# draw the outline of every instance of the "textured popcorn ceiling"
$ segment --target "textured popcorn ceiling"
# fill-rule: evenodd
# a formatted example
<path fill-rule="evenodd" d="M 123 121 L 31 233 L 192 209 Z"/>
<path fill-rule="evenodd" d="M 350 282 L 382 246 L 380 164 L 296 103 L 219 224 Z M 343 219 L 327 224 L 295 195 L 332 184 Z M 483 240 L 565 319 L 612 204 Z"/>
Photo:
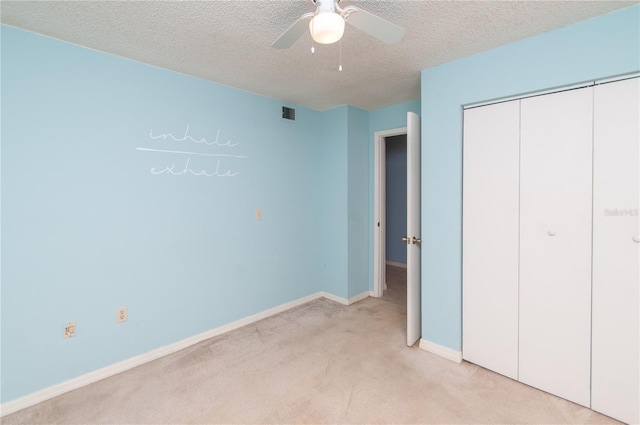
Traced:
<path fill-rule="evenodd" d="M 3 23 L 120 56 L 319 110 L 349 104 L 368 110 L 420 98 L 420 71 L 431 67 L 521 39 L 632 5 L 638 1 L 402 1 L 343 0 L 340 6 L 355 5 L 406 28 L 407 32 L 401 43 L 389 46 L 347 25 L 342 42 L 342 72 L 338 72 L 339 45 L 316 46 L 316 54 L 310 55 L 311 37 L 307 32 L 291 49 L 277 50 L 270 47 L 271 43 L 301 15 L 316 8 L 311 0 L 211 1 L 1 1 L 0 19 Z"/>

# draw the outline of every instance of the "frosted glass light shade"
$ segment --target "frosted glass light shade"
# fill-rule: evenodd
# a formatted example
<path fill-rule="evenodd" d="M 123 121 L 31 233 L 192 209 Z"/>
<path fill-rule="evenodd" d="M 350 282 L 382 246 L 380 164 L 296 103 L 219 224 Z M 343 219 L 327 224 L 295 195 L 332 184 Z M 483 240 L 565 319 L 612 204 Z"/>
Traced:
<path fill-rule="evenodd" d="M 334 43 L 341 39 L 344 33 L 345 21 L 339 14 L 332 12 L 321 12 L 314 16 L 309 25 L 310 32 L 314 41 L 321 44 L 329 44 Z"/>

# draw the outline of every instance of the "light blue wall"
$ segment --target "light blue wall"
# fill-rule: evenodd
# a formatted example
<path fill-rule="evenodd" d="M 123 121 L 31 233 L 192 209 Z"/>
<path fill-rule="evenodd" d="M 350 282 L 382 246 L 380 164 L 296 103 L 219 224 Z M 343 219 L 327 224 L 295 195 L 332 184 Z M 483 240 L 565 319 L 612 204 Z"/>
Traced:
<path fill-rule="evenodd" d="M 406 127 L 407 123 L 407 112 L 413 112 L 420 115 L 421 107 L 421 101 L 418 100 L 413 101 L 381 108 L 375 110 L 369 111 L 370 116 L 369 121 L 369 128 L 370 140 L 372 140 L 375 132 L 380 131 Z M 374 155 L 372 151 L 370 155 Z"/>
<path fill-rule="evenodd" d="M 337 269 L 341 274 L 335 286 L 325 285 L 321 271 L 326 264 L 320 241 L 329 222 L 338 221 L 336 232 L 343 240 L 331 246 L 346 247 L 346 141 L 349 136 L 345 118 L 297 107 L 295 123 L 281 119 L 281 102 L 2 26 L 2 283 L 1 292 L 2 402 L 7 401 L 321 290 L 347 296 L 346 250 Z M 234 177 L 152 174 L 174 165 L 174 172 L 189 169 L 215 171 L 216 157 L 142 151 L 135 148 L 237 155 L 247 158 L 221 157 L 220 172 L 238 172 Z M 213 141 L 220 130 L 220 144 L 230 140 L 238 145 L 228 147 L 150 137 L 171 133 L 181 140 L 188 126 L 191 138 Z M 68 321 L 77 321 L 77 337 L 63 340 L 63 329 Z M 115 310 L 128 305 L 129 322 L 115 324 Z M 335 211 L 318 193 L 329 194 L 342 202 L 342 210 Z M 263 209 L 263 221 L 255 221 L 255 208 Z M 328 137 L 327 128 L 338 133 L 335 138 Z"/>
<path fill-rule="evenodd" d="M 387 260 L 399 263 L 406 264 L 407 260 L 407 245 L 400 239 L 407 234 L 407 136 L 405 135 L 390 137 L 386 139 L 386 249 L 386 256 Z"/>
<path fill-rule="evenodd" d="M 325 225 L 320 238 L 322 242 L 322 281 L 327 291 L 345 298 L 353 297 L 369 290 L 369 259 L 367 255 L 369 243 L 368 234 L 368 134 L 369 112 L 350 106 L 342 106 L 323 113 L 321 130 L 322 144 L 319 162 L 321 166 L 320 177 L 321 211 Z"/>
<path fill-rule="evenodd" d="M 461 230 L 462 158 L 462 105 L 638 71 L 640 67 L 640 5 L 629 8 L 504 46 L 470 57 L 423 71 L 421 83 L 422 97 L 422 219 L 423 233 L 422 272 L 422 338 L 456 350 L 461 350 Z"/>
<path fill-rule="evenodd" d="M 347 105 L 323 113 L 294 105 L 296 122 L 281 119 L 282 102 L 61 42 L 2 25 L 2 148 L 1 397 L 2 403 L 319 291 L 347 298 L 369 290 L 369 203 L 370 113 Z M 115 310 L 123 305 L 129 307 L 129 322 L 115 324 Z M 77 336 L 68 340 L 61 336 L 68 321 L 77 321 Z M 219 174 L 238 173 L 224 177 L 196 175 L 184 169 L 214 173 L 219 158 Z M 239 157 L 211 157 L 194 153 L 234 155 Z M 255 209 L 262 209 L 263 219 L 256 222 Z M 222 145 L 195 143 L 202 139 Z M 387 119 L 384 113 L 376 112 L 378 119 Z"/>
<path fill-rule="evenodd" d="M 342 106 L 322 113 L 320 133 L 322 141 L 321 151 L 317 160 L 320 167 L 319 180 L 319 195 L 321 199 L 320 211 L 326 226 L 320 234 L 322 264 L 321 279 L 327 291 L 345 298 L 350 298 L 372 289 L 372 248 L 373 234 L 370 228 L 372 221 L 370 213 L 372 207 L 371 186 L 372 144 L 371 115 L 379 122 L 388 124 L 398 122 L 399 117 L 404 116 L 404 122 L 389 128 L 395 128 L 406 124 L 406 111 L 402 113 L 406 105 L 401 105 L 370 112 L 351 106 Z M 413 106 L 420 105 L 416 102 Z"/>
<path fill-rule="evenodd" d="M 349 283 L 348 296 L 353 297 L 369 290 L 369 266 L 368 248 L 370 244 L 368 226 L 368 210 L 369 206 L 368 187 L 369 178 L 368 173 L 369 141 L 368 136 L 369 112 L 350 106 L 348 110 L 348 224 L 348 241 Z"/>
<path fill-rule="evenodd" d="M 344 298 L 348 298 L 348 219 L 347 215 L 348 207 L 348 145 L 349 141 L 348 132 L 349 125 L 348 118 L 348 106 L 344 106 L 324 112 L 321 117 L 321 125 L 320 132 L 322 141 L 317 161 L 320 167 L 318 171 L 320 207 L 319 208 L 322 218 L 317 224 L 331 223 L 320 231 L 321 251 L 320 257 L 322 261 L 321 279 L 327 291 Z"/>

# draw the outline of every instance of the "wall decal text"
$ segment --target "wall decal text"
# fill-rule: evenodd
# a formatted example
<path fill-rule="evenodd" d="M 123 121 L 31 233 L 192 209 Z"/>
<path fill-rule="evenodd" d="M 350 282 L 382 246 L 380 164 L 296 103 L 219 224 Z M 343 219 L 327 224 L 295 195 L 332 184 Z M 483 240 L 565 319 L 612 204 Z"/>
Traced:
<path fill-rule="evenodd" d="M 230 149 L 240 144 L 231 140 L 221 141 L 220 136 L 221 131 L 219 128 L 214 139 L 191 137 L 190 132 L 190 125 L 187 125 L 183 135 L 177 136 L 167 132 L 154 132 L 153 128 L 149 132 L 149 139 L 164 144 L 159 147 L 136 147 L 137 151 L 156 154 L 162 157 L 186 156 L 186 161 L 182 159 L 178 161 L 166 161 L 172 164 L 162 167 L 152 167 L 149 172 L 154 175 L 166 174 L 176 176 L 188 175 L 210 177 L 233 177 L 239 174 L 237 170 L 238 162 L 249 157 L 229 152 Z M 176 143 L 180 143 L 183 147 L 185 143 L 209 147 L 222 148 L 223 152 L 201 151 L 186 149 L 171 149 Z M 202 157 L 197 167 L 192 165 L 192 158 Z M 177 162 L 184 165 L 175 166 Z"/>

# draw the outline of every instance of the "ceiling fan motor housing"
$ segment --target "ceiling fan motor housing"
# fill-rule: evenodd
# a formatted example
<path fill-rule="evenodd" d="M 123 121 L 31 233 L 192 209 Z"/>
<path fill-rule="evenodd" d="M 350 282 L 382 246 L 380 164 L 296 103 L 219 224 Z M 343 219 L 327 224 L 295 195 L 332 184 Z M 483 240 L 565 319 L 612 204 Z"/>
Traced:
<path fill-rule="evenodd" d="M 315 15 L 309 23 L 309 30 L 315 42 L 322 44 L 331 44 L 336 42 L 341 39 L 344 32 L 345 20 L 340 14 L 336 13 L 336 2 L 333 0 L 314 0 L 318 7 Z"/>
<path fill-rule="evenodd" d="M 340 2 L 342 0 L 312 0 L 315 5 L 316 3 L 317 7 L 317 13 L 330 11 L 331 12 L 335 12 L 337 6 Z"/>
<path fill-rule="evenodd" d="M 312 0 L 317 7 L 315 12 L 305 13 L 286 30 L 271 46 L 277 49 L 284 49 L 290 47 L 308 30 L 315 42 L 322 44 L 331 44 L 340 40 L 344 32 L 345 21 L 357 29 L 389 45 L 399 42 L 405 34 L 405 29 L 395 24 L 355 6 L 348 6 L 343 9 L 339 6 L 340 0 Z"/>

